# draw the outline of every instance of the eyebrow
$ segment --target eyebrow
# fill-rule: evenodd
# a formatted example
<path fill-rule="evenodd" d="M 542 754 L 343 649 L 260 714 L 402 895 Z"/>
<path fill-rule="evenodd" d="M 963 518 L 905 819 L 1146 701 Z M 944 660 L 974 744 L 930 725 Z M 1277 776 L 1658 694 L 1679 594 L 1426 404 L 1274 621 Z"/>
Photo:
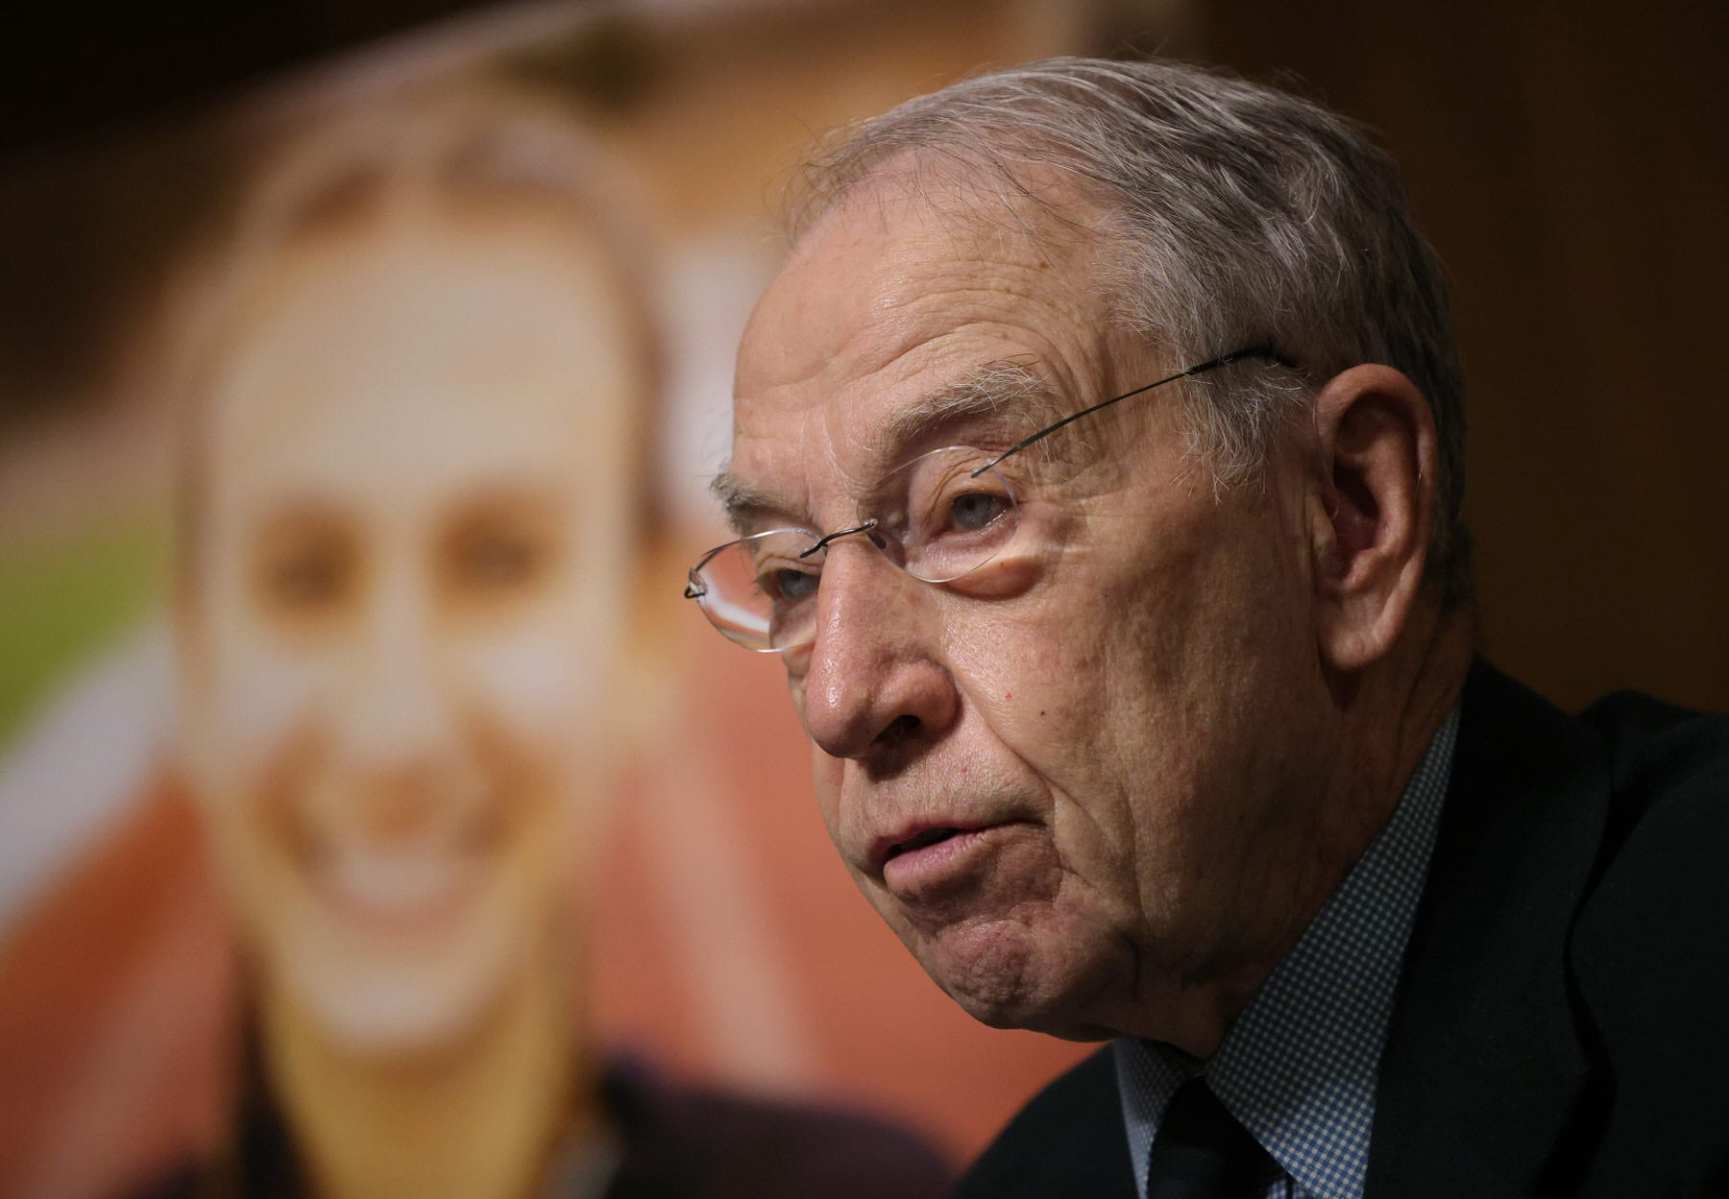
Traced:
<path fill-rule="evenodd" d="M 886 444 L 897 449 L 923 438 L 935 429 L 980 417 L 1011 417 L 1017 425 L 1024 422 L 1029 431 L 1069 410 L 1052 384 L 1020 359 L 1007 359 L 986 363 L 966 375 L 918 399 L 896 412 L 880 435 Z"/>
<path fill-rule="evenodd" d="M 787 511 L 787 506 L 768 493 L 745 486 L 730 470 L 721 470 L 710 483 L 710 490 L 720 501 L 731 528 L 741 536 L 748 535 L 765 517 Z"/>
<path fill-rule="evenodd" d="M 1050 382 L 1020 359 L 1006 359 L 986 363 L 965 375 L 918 398 L 896 412 L 875 437 L 887 457 L 943 428 L 979 418 L 1002 418 L 1030 431 L 1069 412 L 1069 405 Z M 777 495 L 748 486 L 728 469 L 717 473 L 709 489 L 718 498 L 734 531 L 746 535 L 766 518 L 787 515 L 790 507 Z"/>

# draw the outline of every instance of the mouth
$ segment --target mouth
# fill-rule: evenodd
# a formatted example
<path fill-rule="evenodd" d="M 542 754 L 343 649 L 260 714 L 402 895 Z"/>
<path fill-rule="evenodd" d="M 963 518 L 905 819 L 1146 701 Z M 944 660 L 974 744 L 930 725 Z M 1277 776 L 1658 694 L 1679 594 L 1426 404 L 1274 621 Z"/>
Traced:
<path fill-rule="evenodd" d="M 990 859 L 1018 835 L 1030 831 L 1035 822 L 1023 819 L 1010 819 L 989 823 L 959 824 L 918 823 L 874 841 L 869 861 L 874 879 L 903 902 L 921 903 L 934 902 L 958 888 L 964 890 L 976 881 Z"/>
<path fill-rule="evenodd" d="M 890 862 L 907 855 L 912 855 L 977 830 L 980 826 L 936 825 L 921 825 L 892 835 L 879 838 L 872 845 L 869 859 L 872 872 L 880 878 Z"/>

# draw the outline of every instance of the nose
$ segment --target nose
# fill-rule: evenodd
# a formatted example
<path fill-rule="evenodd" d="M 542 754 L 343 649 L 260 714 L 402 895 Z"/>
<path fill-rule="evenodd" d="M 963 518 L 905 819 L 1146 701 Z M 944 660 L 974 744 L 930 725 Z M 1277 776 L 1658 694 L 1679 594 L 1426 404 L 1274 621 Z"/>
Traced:
<path fill-rule="evenodd" d="M 923 585 L 908 578 L 861 540 L 832 547 L 825 563 L 818 594 L 817 625 L 802 679 L 801 715 L 807 734 L 831 757 L 902 762 L 948 730 L 958 713 L 959 699 L 952 676 L 937 655 L 928 628 L 931 616 Z"/>

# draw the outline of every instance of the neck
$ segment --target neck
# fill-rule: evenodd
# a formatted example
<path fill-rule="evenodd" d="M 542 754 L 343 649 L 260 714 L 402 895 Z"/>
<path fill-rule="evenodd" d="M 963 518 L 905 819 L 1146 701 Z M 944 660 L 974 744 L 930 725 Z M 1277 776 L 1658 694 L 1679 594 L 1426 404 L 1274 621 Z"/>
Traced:
<path fill-rule="evenodd" d="M 1329 679 L 1336 714 L 1328 765 L 1321 779 L 1308 857 L 1311 867 L 1278 953 L 1267 966 L 1268 971 L 1289 951 L 1345 877 L 1389 823 L 1436 733 L 1458 701 L 1473 653 L 1473 625 L 1469 611 L 1444 612 L 1431 602 L 1414 611 L 1408 631 L 1385 659 L 1350 679 Z"/>
<path fill-rule="evenodd" d="M 591 1063 L 582 1052 L 563 975 L 545 971 L 516 980 L 485 1024 L 460 1044 L 405 1058 L 380 1058 L 333 1047 L 292 998 L 274 989 L 266 995 L 261 1014 L 265 1067 L 314 1191 L 334 1199 L 406 1193 L 427 1198 L 515 1199 L 533 1192 L 558 1141 L 592 1131 L 596 1120 Z"/>
<path fill-rule="evenodd" d="M 1339 745 L 1324 811 L 1331 815 L 1323 842 L 1331 848 L 1334 870 L 1341 878 L 1386 825 L 1439 728 L 1458 701 L 1474 650 L 1473 619 L 1468 611 L 1443 612 L 1429 607 L 1414 616 L 1412 630 L 1382 664 L 1346 685 L 1333 687 L 1341 714 Z"/>
<path fill-rule="evenodd" d="M 1351 678 L 1329 680 L 1336 715 L 1329 764 L 1322 775 L 1308 854 L 1311 869 L 1295 896 L 1278 951 L 1267 963 L 1255 987 L 1299 939 L 1340 884 L 1389 823 L 1441 725 L 1458 702 L 1473 652 L 1473 620 L 1468 610 L 1445 612 L 1429 603 L 1414 611 L 1408 632 L 1382 662 Z"/>

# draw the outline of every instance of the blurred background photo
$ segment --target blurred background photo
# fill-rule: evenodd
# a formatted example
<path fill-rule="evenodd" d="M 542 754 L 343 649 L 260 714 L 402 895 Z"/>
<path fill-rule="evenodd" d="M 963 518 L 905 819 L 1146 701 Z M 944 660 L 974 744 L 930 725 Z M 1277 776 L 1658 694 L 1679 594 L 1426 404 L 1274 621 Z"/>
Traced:
<path fill-rule="evenodd" d="M 976 1026 L 931 984 L 847 882 L 809 798 L 808 755 L 776 661 L 740 655 L 678 597 L 688 562 L 726 537 L 705 488 L 727 452 L 732 353 L 753 299 L 779 262 L 781 189 L 820 133 L 981 69 L 1054 54 L 1174 54 L 1296 87 L 1373 125 L 1405 169 L 1419 219 L 1449 267 L 1469 379 L 1469 491 L 1486 651 L 1567 707 L 1624 684 L 1697 706 L 1729 707 L 1729 555 L 1724 555 L 1729 415 L 1704 369 L 1720 323 L 1729 165 L 1721 89 L 1729 22 L 1720 6 L 1453 5 L 1431 11 L 1353 1 L 1321 10 L 1263 0 L 644 0 L 607 4 L 366 1 L 339 17 L 298 5 L 81 28 L 71 15 L 5 77 L 14 95 L 0 126 L 0 926 L 0 1197 L 177 1194 L 765 1194 L 764 1161 L 788 1193 L 929 1194 L 1082 1046 Z"/>

